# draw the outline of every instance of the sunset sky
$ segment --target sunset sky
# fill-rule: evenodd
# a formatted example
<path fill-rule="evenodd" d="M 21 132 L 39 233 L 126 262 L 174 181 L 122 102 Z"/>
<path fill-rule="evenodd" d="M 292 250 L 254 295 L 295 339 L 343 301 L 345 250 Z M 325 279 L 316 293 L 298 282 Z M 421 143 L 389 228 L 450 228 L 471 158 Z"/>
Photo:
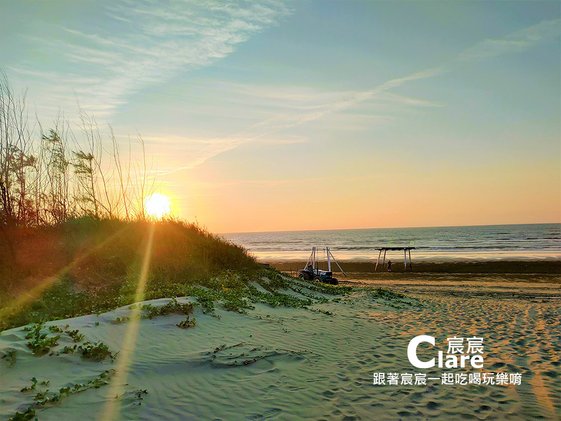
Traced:
<path fill-rule="evenodd" d="M 76 119 L 78 105 L 104 123 L 111 124 L 120 142 L 140 132 L 146 141 L 150 170 L 157 175 L 158 190 L 170 196 L 176 216 L 196 221 L 216 232 L 347 228 L 561 222 L 561 15 L 559 1 L 462 2 L 458 1 L 249 1 L 245 2 L 88 0 L 18 1 L 0 0 L 0 66 L 17 92 L 27 88 L 28 107 L 46 124 L 62 111 L 68 120 Z"/>

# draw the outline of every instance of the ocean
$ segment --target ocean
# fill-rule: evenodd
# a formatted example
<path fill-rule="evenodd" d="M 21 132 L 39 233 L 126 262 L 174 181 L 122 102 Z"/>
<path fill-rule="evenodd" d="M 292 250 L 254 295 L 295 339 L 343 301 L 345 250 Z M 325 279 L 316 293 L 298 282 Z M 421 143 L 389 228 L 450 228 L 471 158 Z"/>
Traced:
<path fill-rule="evenodd" d="M 412 252 L 414 259 L 430 261 L 471 260 L 487 260 L 491 259 L 508 260 L 527 259 L 531 260 L 554 259 L 561 259 L 561 224 L 531 224 L 521 225 L 466 226 L 454 227 L 400 228 L 355 229 L 339 230 L 295 231 L 222 234 L 224 238 L 244 247 L 260 261 L 306 261 L 313 245 L 323 250 L 327 245 L 338 260 L 359 261 L 376 259 L 379 247 L 416 247 Z"/>

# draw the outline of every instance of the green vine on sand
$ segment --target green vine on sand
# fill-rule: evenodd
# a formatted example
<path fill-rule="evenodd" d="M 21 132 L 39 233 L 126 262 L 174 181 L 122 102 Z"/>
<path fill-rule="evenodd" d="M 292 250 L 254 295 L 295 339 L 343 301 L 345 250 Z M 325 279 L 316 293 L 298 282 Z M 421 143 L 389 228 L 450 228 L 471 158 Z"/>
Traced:
<path fill-rule="evenodd" d="M 182 304 L 178 302 L 176 298 L 174 298 L 162 306 L 156 306 L 149 304 L 142 305 L 141 309 L 144 313 L 142 317 L 149 319 L 170 314 L 181 314 L 188 315 L 192 313 L 194 307 L 192 303 L 188 303 Z"/>
<path fill-rule="evenodd" d="M 8 367 L 12 367 L 16 364 L 17 356 L 17 351 L 14 349 L 8 349 L 4 351 L 3 351 L 1 359 L 5 360 L 7 362 L 8 366 Z"/>
<path fill-rule="evenodd" d="M 368 295 L 373 299 L 377 301 L 380 300 L 384 302 L 384 304 L 394 308 L 399 309 L 413 306 L 414 307 L 422 307 L 423 305 L 419 300 L 415 298 L 409 297 L 399 292 L 384 288 L 380 287 L 368 291 Z"/>
<path fill-rule="evenodd" d="M 192 320 L 188 315 L 186 318 L 186 319 L 176 324 L 177 327 L 185 329 L 195 327 L 196 323 L 196 320 L 193 316 Z"/>
<path fill-rule="evenodd" d="M 102 342 L 92 343 L 88 341 L 81 345 L 75 349 L 81 354 L 82 358 L 90 360 L 99 362 L 104 360 L 107 358 L 115 359 L 115 355 L 110 351 L 108 346 Z"/>
<path fill-rule="evenodd" d="M 45 324 L 42 323 L 37 323 L 25 329 L 28 332 L 25 337 L 28 341 L 26 345 L 31 349 L 33 354 L 37 356 L 41 356 L 49 352 L 53 347 L 57 345 L 61 335 L 50 336 L 46 333 L 41 332 Z"/>
<path fill-rule="evenodd" d="M 144 389 L 138 389 L 133 392 L 134 398 L 134 404 L 138 406 L 142 405 L 142 401 L 144 400 L 144 396 L 148 394 L 148 390 Z"/>
<path fill-rule="evenodd" d="M 50 404 L 59 402 L 68 396 L 94 388 L 99 388 L 108 384 L 111 378 L 116 371 L 112 369 L 103 372 L 99 375 L 85 383 L 77 383 L 71 386 L 62 387 L 55 391 L 46 390 L 40 391 L 34 396 L 34 402 L 23 412 L 17 412 L 8 420 L 13 421 L 20 421 L 31 420 L 36 417 L 36 409 L 42 408 Z M 49 381 L 38 383 L 36 378 L 32 378 L 32 386 L 22 389 L 22 393 L 36 389 L 37 383 L 48 387 Z"/>

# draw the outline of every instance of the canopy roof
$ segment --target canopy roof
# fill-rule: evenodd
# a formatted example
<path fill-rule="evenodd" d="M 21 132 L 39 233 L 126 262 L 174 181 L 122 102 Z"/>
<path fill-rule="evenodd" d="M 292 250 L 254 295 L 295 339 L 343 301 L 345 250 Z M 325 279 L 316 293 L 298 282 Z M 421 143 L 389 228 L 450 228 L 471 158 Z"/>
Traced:
<path fill-rule="evenodd" d="M 393 251 L 402 250 L 400 251 L 406 250 L 404 251 L 415 249 L 415 247 L 383 247 L 381 248 L 376 248 L 376 250 L 383 251 Z"/>

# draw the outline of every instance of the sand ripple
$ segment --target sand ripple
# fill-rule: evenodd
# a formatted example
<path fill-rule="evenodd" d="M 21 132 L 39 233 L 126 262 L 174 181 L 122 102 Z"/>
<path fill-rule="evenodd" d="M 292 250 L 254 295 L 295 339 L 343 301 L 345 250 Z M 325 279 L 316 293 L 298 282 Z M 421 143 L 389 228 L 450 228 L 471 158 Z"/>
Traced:
<path fill-rule="evenodd" d="M 557 302 L 548 301 L 436 295 L 419 295 L 422 305 L 394 309 L 360 291 L 335 302 L 313 305 L 313 309 L 333 312 L 333 316 L 306 309 L 271 308 L 260 304 L 246 315 L 218 310 L 219 319 L 196 311 L 197 327 L 179 330 L 175 325 L 182 317 L 170 316 L 142 321 L 127 383 L 121 397 L 122 419 L 146 420 L 157 419 L 183 420 L 218 419 L 226 420 L 299 419 L 430 419 L 558 419 L 561 415 L 560 357 L 561 353 L 561 311 Z M 428 386 L 376 387 L 371 384 L 373 372 L 412 372 L 405 352 L 410 337 L 427 332 L 439 338 L 455 335 L 478 335 L 486 339 L 486 370 L 519 372 L 523 373 L 523 384 L 517 387 L 443 386 L 436 383 Z M 18 350 L 18 360 L 12 369 L 0 360 L 0 418 L 4 419 L 32 399 L 19 391 L 33 376 L 50 379 L 52 387 L 86 379 L 111 366 L 110 362 L 99 363 L 85 362 L 74 356 L 33 357 L 27 349 L 21 328 L 0 334 L 0 351 L 10 348 Z M 39 411 L 40 420 L 80 419 L 93 421 L 109 398 L 101 387 L 70 397 L 61 404 Z M 90 339 L 103 341 L 117 351 L 128 324 L 113 324 L 109 321 L 125 309 L 99 316 L 89 316 L 61 322 L 80 329 Z M 133 393 L 145 389 L 149 392 L 139 401 Z"/>

